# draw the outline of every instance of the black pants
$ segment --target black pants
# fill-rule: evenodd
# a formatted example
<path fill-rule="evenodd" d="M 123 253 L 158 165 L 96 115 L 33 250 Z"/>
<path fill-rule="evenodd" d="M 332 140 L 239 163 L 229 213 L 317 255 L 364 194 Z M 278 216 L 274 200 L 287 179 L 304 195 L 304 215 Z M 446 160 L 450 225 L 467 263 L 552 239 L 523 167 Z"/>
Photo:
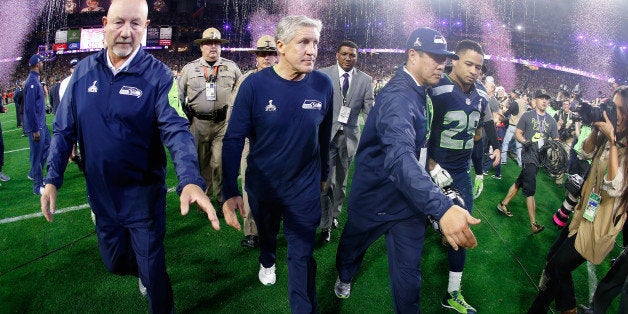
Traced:
<path fill-rule="evenodd" d="M 575 241 L 576 235 L 568 238 L 569 228 L 563 228 L 563 230 L 550 249 L 547 258 L 548 262 L 544 270 L 544 275 L 547 280 L 545 285 L 541 286 L 537 296 L 527 313 L 547 313 L 550 305 L 555 299 L 555 307 L 557 311 L 564 311 L 572 309 L 576 307 L 576 303 L 573 280 L 571 272 L 581 265 L 585 260 L 575 249 Z"/>
<path fill-rule="evenodd" d="M 606 313 L 608 308 L 615 297 L 621 293 L 621 300 L 619 309 L 619 313 L 627 313 L 628 309 L 628 262 L 627 249 L 624 249 L 613 265 L 604 277 L 599 283 L 592 299 L 591 306 L 595 313 Z"/>

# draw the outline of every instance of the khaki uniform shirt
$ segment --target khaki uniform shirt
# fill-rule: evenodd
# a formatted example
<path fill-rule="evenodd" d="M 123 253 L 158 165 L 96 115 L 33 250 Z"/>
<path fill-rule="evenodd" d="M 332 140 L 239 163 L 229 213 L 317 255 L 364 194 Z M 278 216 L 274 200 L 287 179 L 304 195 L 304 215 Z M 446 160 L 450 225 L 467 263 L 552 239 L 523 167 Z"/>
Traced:
<path fill-rule="evenodd" d="M 216 101 L 207 100 L 206 93 L 206 84 L 214 71 L 214 69 L 202 58 L 197 59 L 185 65 L 181 72 L 181 76 L 178 82 L 179 94 L 179 100 L 190 105 L 192 109 L 198 113 L 209 113 L 217 109 L 222 109 L 225 105 L 232 106 L 232 99 L 231 95 L 242 74 L 236 63 L 230 60 L 220 57 L 213 66 L 217 68 L 216 83 Z"/>

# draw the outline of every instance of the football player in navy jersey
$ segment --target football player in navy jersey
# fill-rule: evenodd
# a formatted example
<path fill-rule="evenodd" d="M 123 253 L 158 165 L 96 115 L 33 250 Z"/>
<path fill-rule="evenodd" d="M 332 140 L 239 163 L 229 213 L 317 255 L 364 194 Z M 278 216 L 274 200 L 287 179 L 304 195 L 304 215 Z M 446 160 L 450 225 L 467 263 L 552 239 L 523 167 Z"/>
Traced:
<path fill-rule="evenodd" d="M 491 112 L 488 103 L 488 95 L 483 85 L 477 82 L 483 63 L 483 48 L 477 43 L 470 40 L 464 40 L 458 43 L 455 53 L 459 56 L 459 60 L 453 60 L 452 72 L 448 75 L 444 74 L 439 83 L 431 91 L 430 95 L 434 105 L 434 116 L 428 152 L 430 173 L 436 184 L 442 187 L 450 185 L 461 193 L 466 209 L 471 213 L 473 205 L 473 199 L 471 179 L 469 172 L 471 157 L 474 144 L 474 136 L 481 131 L 478 126 L 482 121 L 491 145 L 494 149 L 492 156 L 494 166 L 500 163 L 500 152 Z M 448 251 L 448 257 L 450 268 L 449 276 L 448 291 L 442 301 L 442 306 L 454 309 L 461 313 L 476 313 L 475 309 L 466 302 L 460 291 L 462 273 L 464 266 L 466 253 L 464 249 L 455 250 L 449 246 Z"/>

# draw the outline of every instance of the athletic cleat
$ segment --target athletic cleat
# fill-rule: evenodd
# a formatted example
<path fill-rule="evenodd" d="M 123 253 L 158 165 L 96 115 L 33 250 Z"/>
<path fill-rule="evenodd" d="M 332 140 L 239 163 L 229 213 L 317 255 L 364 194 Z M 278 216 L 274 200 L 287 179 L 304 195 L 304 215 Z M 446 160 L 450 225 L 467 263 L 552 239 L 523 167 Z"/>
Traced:
<path fill-rule="evenodd" d="M 335 283 L 334 287 L 334 291 L 337 297 L 342 299 L 346 299 L 349 298 L 350 294 L 351 287 L 351 283 L 345 283 L 341 281 L 339 277 L 338 277 Z"/>
<path fill-rule="evenodd" d="M 503 214 L 509 217 L 513 217 L 513 215 L 509 210 L 507 206 L 501 202 L 497 205 L 498 212 L 499 211 Z"/>
<path fill-rule="evenodd" d="M 261 263 L 260 265 L 260 269 L 258 275 L 258 277 L 260 281 L 263 285 L 268 286 L 274 285 L 276 281 L 275 264 L 268 268 L 265 268 Z"/>
<path fill-rule="evenodd" d="M 1 181 L 5 182 L 10 180 L 10 177 L 9 177 L 4 173 L 1 171 L 0 172 L 0 181 Z"/>
<path fill-rule="evenodd" d="M 441 303 L 443 307 L 455 310 L 459 313 L 468 314 L 476 314 L 477 312 L 475 308 L 474 308 L 465 301 L 460 291 L 454 291 L 452 292 L 447 292 Z"/>
<path fill-rule="evenodd" d="M 501 180 L 502 178 L 501 174 L 500 176 L 494 175 L 490 176 L 494 179 Z"/>
<path fill-rule="evenodd" d="M 138 278 L 138 286 L 140 294 L 144 297 L 148 296 L 147 295 L 147 289 L 143 284 L 140 278 Z"/>

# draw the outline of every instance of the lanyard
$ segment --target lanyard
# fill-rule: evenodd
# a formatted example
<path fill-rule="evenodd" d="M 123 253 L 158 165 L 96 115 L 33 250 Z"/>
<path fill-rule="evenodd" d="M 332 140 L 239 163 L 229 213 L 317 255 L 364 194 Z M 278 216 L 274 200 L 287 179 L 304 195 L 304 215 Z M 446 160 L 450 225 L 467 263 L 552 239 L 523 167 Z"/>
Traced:
<path fill-rule="evenodd" d="M 215 82 L 217 77 L 218 67 L 219 66 L 213 66 L 212 74 L 210 77 L 207 70 L 207 67 L 203 66 L 204 75 L 206 82 Z"/>
<path fill-rule="evenodd" d="M 541 123 L 540 116 L 538 113 L 536 113 L 537 117 L 537 121 L 539 124 L 539 132 L 542 136 L 543 135 L 545 123 L 546 117 L 546 115 L 543 115 L 543 119 L 542 122 L 544 123 Z"/>

